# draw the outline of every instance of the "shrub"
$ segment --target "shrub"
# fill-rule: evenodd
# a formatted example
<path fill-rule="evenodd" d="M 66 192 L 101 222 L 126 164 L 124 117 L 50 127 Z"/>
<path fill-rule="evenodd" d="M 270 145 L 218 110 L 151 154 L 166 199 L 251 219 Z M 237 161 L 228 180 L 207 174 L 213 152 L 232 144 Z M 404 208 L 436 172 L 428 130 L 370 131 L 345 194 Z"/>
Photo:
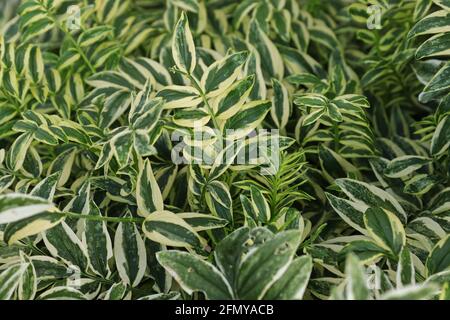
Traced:
<path fill-rule="evenodd" d="M 416 299 L 450 298 L 450 62 L 450 6 L 446 0 L 273 1 L 168 0 L 142 1 L 120 0 L 26 0 L 1 2 L 0 73 L 0 299 Z"/>

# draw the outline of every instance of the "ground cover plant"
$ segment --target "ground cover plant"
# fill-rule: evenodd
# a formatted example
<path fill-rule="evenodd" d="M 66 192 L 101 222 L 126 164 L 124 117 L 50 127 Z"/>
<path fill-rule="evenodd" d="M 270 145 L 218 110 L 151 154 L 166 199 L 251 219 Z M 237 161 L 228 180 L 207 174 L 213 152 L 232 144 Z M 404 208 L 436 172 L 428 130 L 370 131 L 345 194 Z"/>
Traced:
<path fill-rule="evenodd" d="M 0 299 L 139 299 L 143 300 L 166 299 L 450 299 L 450 2 L 446 0 L 238 0 L 0 0 Z"/>

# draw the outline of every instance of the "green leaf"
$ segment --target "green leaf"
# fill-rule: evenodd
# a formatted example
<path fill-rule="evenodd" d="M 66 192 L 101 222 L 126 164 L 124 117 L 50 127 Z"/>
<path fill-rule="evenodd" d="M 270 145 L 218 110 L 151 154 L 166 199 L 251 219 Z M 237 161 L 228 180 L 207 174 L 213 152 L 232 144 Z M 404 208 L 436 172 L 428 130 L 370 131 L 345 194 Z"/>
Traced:
<path fill-rule="evenodd" d="M 108 290 L 104 298 L 106 300 L 121 300 L 124 298 L 128 291 L 127 286 L 125 283 L 121 282 L 117 283 L 114 283 Z"/>
<path fill-rule="evenodd" d="M 43 212 L 48 211 L 56 210 L 56 207 L 50 202 L 42 198 L 23 194 L 13 193 L 4 195 L 0 195 L 0 224 L 4 224 L 19 221 L 36 215 Z"/>
<path fill-rule="evenodd" d="M 17 137 L 11 146 L 7 154 L 6 159 L 6 164 L 11 170 L 15 171 L 19 170 L 22 166 L 24 162 L 28 149 L 32 141 L 33 134 L 28 133 L 24 133 Z"/>
<path fill-rule="evenodd" d="M 225 120 L 235 115 L 241 108 L 247 99 L 254 85 L 255 77 L 252 75 L 238 81 L 231 86 L 224 92 L 220 96 L 216 98 L 213 108 L 215 111 L 217 119 Z"/>
<path fill-rule="evenodd" d="M 395 159 L 390 162 L 384 172 L 385 175 L 391 178 L 400 178 L 406 176 L 419 169 L 430 161 L 427 157 L 413 156 L 403 156 Z"/>
<path fill-rule="evenodd" d="M 202 291 L 209 300 L 229 300 L 234 298 L 229 284 L 219 270 L 211 264 L 191 254 L 185 252 L 172 250 L 170 251 L 166 251 L 158 252 L 157 255 L 158 262 L 172 275 L 185 292 L 186 291 L 189 295 L 196 291 Z"/>
<path fill-rule="evenodd" d="M 434 76 L 426 86 L 423 90 L 419 97 L 420 101 L 425 103 L 437 98 L 438 98 L 446 93 L 450 87 L 450 62 L 447 62 Z"/>
<path fill-rule="evenodd" d="M 219 181 L 213 181 L 210 183 L 208 183 L 207 187 L 206 187 L 208 191 L 205 196 L 207 204 L 213 214 L 214 214 L 218 217 L 222 218 L 229 222 L 233 222 L 233 217 L 232 200 L 229 189 L 223 182 Z"/>
<path fill-rule="evenodd" d="M 21 263 L 26 266 L 24 271 L 19 281 L 18 290 L 18 296 L 19 300 L 33 300 L 36 294 L 37 290 L 37 279 L 36 272 L 34 266 L 31 262 L 30 258 L 21 253 Z"/>
<path fill-rule="evenodd" d="M 450 31 L 450 27 L 448 24 L 450 17 L 450 12 L 443 10 L 439 10 L 427 16 L 421 20 L 409 31 L 408 36 L 409 38 L 414 37 L 421 35 L 428 34 L 434 34 L 448 32 Z"/>
<path fill-rule="evenodd" d="M 92 269 L 97 273 L 104 277 L 108 278 L 111 273 L 109 263 L 113 256 L 113 251 L 111 239 L 108 231 L 106 222 L 86 219 L 82 219 L 81 230 L 83 230 L 81 238 L 83 244 L 86 248 L 88 254 Z M 99 209 L 94 202 L 91 202 L 88 215 L 100 217 L 102 216 Z"/>
<path fill-rule="evenodd" d="M 107 26 L 97 26 L 86 30 L 82 32 L 78 38 L 78 45 L 81 47 L 86 47 L 91 46 L 91 45 L 103 40 L 108 37 L 112 34 L 112 30 L 111 27 Z"/>
<path fill-rule="evenodd" d="M 278 128 L 281 129 L 285 128 L 288 122 L 290 114 L 290 104 L 288 92 L 285 86 L 281 82 L 276 79 L 272 79 L 272 84 L 274 93 L 273 94 L 271 112 L 271 116 Z"/>
<path fill-rule="evenodd" d="M 133 102 L 131 107 L 134 108 L 132 112 L 130 112 L 129 121 L 132 125 L 135 130 L 144 130 L 149 131 L 153 129 L 156 125 L 161 116 L 163 105 L 164 107 L 163 99 L 156 98 L 154 99 L 142 98 L 144 99 L 140 100 L 136 106 Z"/>
<path fill-rule="evenodd" d="M 136 190 L 136 199 L 138 207 L 138 214 L 143 217 L 147 217 L 152 213 L 156 211 L 161 211 L 164 209 L 164 205 L 162 195 L 154 175 L 149 161 L 145 160 L 143 167 L 143 169 L 139 174 L 137 179 Z"/>
<path fill-rule="evenodd" d="M 442 154 L 449 148 L 450 144 L 450 116 L 446 116 L 440 121 L 433 134 L 431 144 L 431 148 L 430 150 L 432 155 L 436 156 Z"/>
<path fill-rule="evenodd" d="M 397 288 L 404 286 L 411 285 L 415 285 L 415 271 L 413 262 L 412 257 L 410 252 L 407 248 L 403 248 L 399 256 L 400 257 L 399 262 L 397 266 L 396 280 L 397 284 Z"/>
<path fill-rule="evenodd" d="M 179 0 L 171 0 L 170 2 L 174 5 L 180 8 L 180 9 L 190 11 L 196 13 L 198 12 L 198 7 L 199 5 L 198 0 L 185 0 L 187 1 Z"/>
<path fill-rule="evenodd" d="M 420 45 L 416 52 L 416 59 L 422 59 L 427 57 L 442 56 L 450 55 L 450 33 L 446 33 L 442 34 L 438 34 L 432 37 Z"/>
<path fill-rule="evenodd" d="M 364 215 L 364 223 L 369 234 L 379 246 L 391 252 L 396 256 L 398 256 L 406 242 L 406 237 L 404 228 L 400 220 L 392 213 L 386 210 L 379 208 L 368 208 Z"/>
<path fill-rule="evenodd" d="M 367 300 L 369 297 L 369 291 L 367 286 L 367 282 L 361 262 L 353 255 L 349 254 L 347 257 L 345 265 L 346 281 L 346 298 L 349 300 Z"/>
<path fill-rule="evenodd" d="M 433 176 L 429 176 L 426 174 L 421 174 L 415 176 L 407 182 L 404 188 L 404 192 L 416 195 L 421 195 L 426 193 L 440 181 L 435 177 Z"/>
<path fill-rule="evenodd" d="M 202 101 L 198 91 L 194 87 L 185 86 L 171 85 L 164 88 L 158 92 L 156 96 L 163 98 L 165 102 L 164 107 L 166 109 L 197 107 Z"/>
<path fill-rule="evenodd" d="M 259 54 L 261 58 L 261 66 L 263 71 L 267 78 L 275 78 L 279 80 L 283 79 L 284 73 L 284 69 L 283 60 L 277 48 L 274 44 L 266 34 L 261 27 L 259 23 L 256 19 L 252 19 L 249 30 L 247 40 L 250 43 L 255 47 Z"/>
<path fill-rule="evenodd" d="M 145 236 L 151 240 L 168 246 L 179 247 L 186 247 L 203 248 L 206 243 L 205 239 L 199 236 L 192 226 L 189 225 L 183 218 L 178 215 L 168 211 L 156 211 L 146 217 L 146 219 L 143 224 L 143 229 Z"/>
<path fill-rule="evenodd" d="M 48 175 L 58 172 L 60 172 L 59 178 L 57 186 L 59 187 L 64 185 L 68 180 L 70 176 L 75 158 L 76 152 L 76 148 L 71 148 L 66 150 L 58 155 L 53 161 L 50 165 L 47 172 Z"/>
<path fill-rule="evenodd" d="M 325 194 L 332 207 L 345 222 L 355 229 L 364 234 L 368 233 L 365 229 L 363 218 L 363 209 L 357 203 L 340 198 L 326 192 Z"/>
<path fill-rule="evenodd" d="M 57 286 L 59 287 L 54 287 L 42 293 L 38 298 L 40 300 L 87 300 L 86 296 L 83 293 L 76 289 L 68 286 Z"/>
<path fill-rule="evenodd" d="M 226 121 L 224 126 L 224 130 L 235 130 L 230 134 L 226 137 L 231 140 L 236 140 L 241 138 L 245 136 L 255 129 L 263 120 L 270 109 L 271 105 L 270 101 L 253 101 L 248 103 L 243 106 L 239 113 L 230 118 Z"/>
<path fill-rule="evenodd" d="M 117 227 L 114 239 L 114 256 L 118 272 L 121 279 L 125 284 L 135 287 L 140 283 L 144 276 L 146 269 L 146 252 L 144 242 L 135 224 L 133 223 L 126 223 L 120 222 Z"/>
<path fill-rule="evenodd" d="M 248 240 L 250 236 L 249 232 L 249 228 L 245 227 L 241 227 L 233 232 L 218 243 L 214 251 L 214 255 L 216 263 L 218 267 L 225 276 L 232 287 L 235 287 L 240 261 L 242 259 L 245 246 L 244 245 Z"/>
<path fill-rule="evenodd" d="M 285 270 L 291 262 L 299 244 L 301 235 L 298 231 L 292 230 L 280 233 L 257 248 L 252 254 L 248 254 L 241 262 L 237 279 L 236 286 L 237 294 L 240 299 L 261 299 L 275 282 L 281 277 L 280 270 Z"/>
<path fill-rule="evenodd" d="M 281 277 L 281 278 L 276 281 L 267 292 L 264 297 L 264 299 L 271 300 L 301 300 L 305 291 L 312 271 L 313 265 L 312 260 L 310 256 L 302 256 L 293 260 Z"/>
<path fill-rule="evenodd" d="M 60 175 L 60 171 L 50 175 L 37 184 L 33 189 L 30 194 L 32 196 L 38 197 L 52 201 L 56 190 L 57 183 L 59 179 Z"/>
<path fill-rule="evenodd" d="M 250 187 L 251 194 L 251 198 L 253 210 L 260 222 L 265 223 L 269 222 L 271 218 L 271 213 L 269 205 L 267 201 L 264 197 L 261 191 L 257 188 L 253 186 Z"/>
<path fill-rule="evenodd" d="M 387 292 L 380 297 L 380 299 L 385 300 L 428 300 L 437 295 L 439 288 L 435 284 L 429 283 L 431 284 L 425 284 L 408 286 L 398 290 L 392 290 Z"/>
<path fill-rule="evenodd" d="M 219 217 L 216 217 L 212 215 L 207 214 L 193 213 L 188 212 L 184 213 L 180 213 L 176 215 L 181 218 L 193 228 L 197 232 L 214 229 L 222 228 L 228 224 L 228 221 Z"/>
<path fill-rule="evenodd" d="M 201 87 L 205 89 L 204 90 L 208 97 L 214 97 L 219 95 L 225 91 L 235 81 L 239 74 L 241 70 L 241 66 L 243 66 L 247 59 L 249 53 L 246 51 L 242 51 L 240 52 L 234 53 L 220 60 L 215 62 L 208 67 L 202 76 L 200 83 Z"/>
<path fill-rule="evenodd" d="M 35 255 L 31 257 L 31 261 L 35 269 L 37 278 L 42 281 L 47 280 L 52 280 L 64 278 L 68 276 L 70 271 L 63 263 L 54 258 L 47 256 L 37 256 Z"/>
<path fill-rule="evenodd" d="M 450 206 L 450 188 L 445 188 L 438 193 L 432 198 L 430 203 L 428 207 L 432 213 L 433 214 L 439 214 L 449 210 Z"/>
<path fill-rule="evenodd" d="M 436 274 L 447 269 L 450 265 L 450 235 L 448 235 L 438 242 L 434 247 L 427 258 L 426 263 L 426 270 L 428 275 Z"/>
<path fill-rule="evenodd" d="M 320 145 L 319 148 L 319 157 L 321 166 L 325 176 L 330 182 L 334 182 L 334 178 L 340 178 L 348 176 L 350 174 L 357 176 L 361 176 L 357 168 L 339 154 L 327 147 Z"/>
<path fill-rule="evenodd" d="M 178 69 L 186 73 L 191 74 L 194 70 L 196 66 L 196 53 L 195 46 L 191 32 L 189 26 L 188 18 L 183 11 L 175 27 L 174 34 L 172 42 L 172 49 L 173 59 Z"/>
<path fill-rule="evenodd" d="M 12 185 L 15 180 L 15 177 L 11 175 L 5 175 L 0 178 L 0 193 L 2 193 Z"/>
<path fill-rule="evenodd" d="M 378 245 L 372 241 L 364 240 L 354 240 L 345 246 L 340 252 L 341 255 L 347 255 L 348 252 L 351 252 L 358 257 L 361 262 L 367 264 L 374 262 L 378 260 L 386 254 L 386 250 Z"/>
<path fill-rule="evenodd" d="M 45 211 L 45 212 L 34 215 L 28 218 L 13 222 L 9 223 L 6 227 L 4 231 L 4 241 L 10 245 L 14 244 L 20 240 L 30 236 L 36 235 L 42 232 L 50 229 L 56 226 L 64 220 L 65 216 L 56 212 L 49 211 Z"/>
<path fill-rule="evenodd" d="M 185 127 L 192 127 L 192 128 L 204 126 L 208 123 L 211 118 L 210 114 L 206 110 L 202 109 L 191 108 L 189 109 L 183 109 L 176 112 L 173 118 L 173 122 L 177 125 Z"/>
<path fill-rule="evenodd" d="M 86 271 L 89 264 L 89 259 L 86 248 L 74 232 L 67 223 L 61 222 L 58 226 L 46 231 L 43 235 L 43 239 L 46 247 L 52 256 L 59 258 L 69 265 L 73 265 L 77 267 L 82 271 Z"/>
<path fill-rule="evenodd" d="M 406 222 L 406 214 L 404 210 L 397 200 L 392 195 L 381 189 L 363 182 L 345 178 L 343 179 L 337 179 L 336 183 L 341 189 L 350 199 L 363 207 L 362 212 L 369 207 L 380 207 L 396 214 L 402 222 Z"/>
<path fill-rule="evenodd" d="M 326 108 L 322 108 L 324 109 L 318 109 L 312 112 L 306 116 L 303 120 L 303 124 L 304 126 L 308 126 L 316 122 L 325 114 Z"/>
<path fill-rule="evenodd" d="M 44 74 L 44 62 L 40 48 L 37 46 L 30 46 L 27 51 L 25 56 L 28 60 L 27 73 L 28 78 L 34 83 L 38 83 L 43 80 Z"/>
<path fill-rule="evenodd" d="M 16 264 L 7 268 L 0 273 L 0 300 L 9 300 L 14 293 L 14 292 L 19 285 L 21 278 L 23 274 L 27 268 L 27 264 Z"/>

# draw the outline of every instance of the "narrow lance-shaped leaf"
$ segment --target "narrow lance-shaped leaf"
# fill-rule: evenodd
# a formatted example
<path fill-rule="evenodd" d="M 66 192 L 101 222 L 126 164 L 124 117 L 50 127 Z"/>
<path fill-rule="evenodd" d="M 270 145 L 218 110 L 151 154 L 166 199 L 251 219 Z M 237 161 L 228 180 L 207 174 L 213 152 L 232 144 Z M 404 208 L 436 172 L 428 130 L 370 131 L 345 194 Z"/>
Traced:
<path fill-rule="evenodd" d="M 232 199 L 230 194 L 229 189 L 223 182 L 219 181 L 213 181 L 206 186 L 208 191 L 205 196 L 207 204 L 213 214 L 214 214 L 218 217 L 225 219 L 229 222 L 232 222 L 233 220 Z"/>
<path fill-rule="evenodd" d="M 364 273 L 363 268 L 360 262 L 354 255 L 351 254 L 347 256 L 345 268 L 347 285 L 346 283 L 346 291 L 347 299 L 352 300 L 364 300 L 368 299 L 369 295 L 369 291 L 367 287 L 367 282 L 366 277 Z"/>
<path fill-rule="evenodd" d="M 426 157 L 412 156 L 402 156 L 391 161 L 388 165 L 385 171 L 385 175 L 391 178 L 400 178 L 405 176 L 417 170 L 426 164 L 430 162 Z"/>
<path fill-rule="evenodd" d="M 282 272 L 287 269 L 296 251 L 300 241 L 301 234 L 295 230 L 291 230 L 280 233 L 260 246 L 254 251 L 245 256 L 240 265 L 239 270 L 236 287 L 239 299 L 261 299 L 270 288 L 272 284 L 282 276 Z"/>
<path fill-rule="evenodd" d="M 367 207 L 380 207 L 390 211 L 396 214 L 400 218 L 403 223 L 407 221 L 406 214 L 404 210 L 397 200 L 391 195 L 385 191 L 381 189 L 363 182 L 345 178 L 343 179 L 337 179 L 336 183 L 342 190 L 353 201 L 357 202 L 357 203 Z"/>
<path fill-rule="evenodd" d="M 38 298 L 40 300 L 87 300 L 86 296 L 80 291 L 72 287 L 68 286 L 58 286 L 50 289 L 42 293 Z"/>
<path fill-rule="evenodd" d="M 411 253 L 407 248 L 403 248 L 399 256 L 400 257 L 399 262 L 397 267 L 396 280 L 398 289 L 403 286 L 414 285 L 415 283 L 415 271 Z"/>
<path fill-rule="evenodd" d="M 138 215 L 145 217 L 156 211 L 161 211 L 164 209 L 164 205 L 162 195 L 156 180 L 153 173 L 150 162 L 146 160 L 143 166 L 143 170 L 139 174 L 137 179 L 136 192 L 136 199 L 138 207 Z"/>
<path fill-rule="evenodd" d="M 243 66 L 246 61 L 248 57 L 248 51 L 243 51 L 241 52 L 234 53 L 226 57 L 221 60 L 217 61 L 210 65 L 203 75 L 200 83 L 206 94 L 210 97 L 215 97 L 223 92 L 235 81 L 239 74 L 241 66 Z"/>
<path fill-rule="evenodd" d="M 284 129 L 289 119 L 290 113 L 290 104 L 288 92 L 285 86 L 281 82 L 276 79 L 272 79 L 273 93 L 271 113 L 272 118 L 279 129 Z"/>
<path fill-rule="evenodd" d="M 80 271 L 86 271 L 89 264 L 89 259 L 86 248 L 71 228 L 64 222 L 63 222 L 52 229 L 48 230 L 43 234 L 43 238 L 45 245 L 51 254 L 53 256 L 61 259 L 68 264 L 80 269 Z"/>
<path fill-rule="evenodd" d="M 436 156 L 441 154 L 445 152 L 449 148 L 450 144 L 450 116 L 446 116 L 440 121 L 433 134 L 431 145 L 431 154 Z"/>
<path fill-rule="evenodd" d="M 429 255 L 426 261 L 426 269 L 428 275 L 434 274 L 446 270 L 450 265 L 450 235 L 448 235 L 438 242 L 432 250 Z"/>
<path fill-rule="evenodd" d="M 11 146 L 7 154 L 6 159 L 6 165 L 10 168 L 15 171 L 19 170 L 22 166 L 26 156 L 29 147 L 32 141 L 32 134 L 26 132 L 17 137 Z"/>
<path fill-rule="evenodd" d="M 114 257 L 119 275 L 123 282 L 135 288 L 141 281 L 144 276 L 146 268 L 146 252 L 144 242 L 135 224 L 132 223 L 120 222 L 117 227 L 114 240 Z M 131 217 L 128 213 L 125 217 Z"/>
<path fill-rule="evenodd" d="M 284 74 L 284 69 L 283 60 L 277 48 L 267 35 L 264 32 L 256 19 L 253 19 L 250 25 L 250 29 L 248 33 L 248 41 L 255 47 L 259 54 L 261 58 L 261 63 L 263 72 L 270 78 L 282 79 Z"/>
<path fill-rule="evenodd" d="M 157 253 L 158 262 L 171 274 L 182 288 L 189 294 L 191 294 L 196 291 L 200 291 L 204 293 L 207 299 L 214 300 L 222 299 L 227 300 L 233 299 L 232 291 L 229 284 L 219 270 L 211 264 L 189 253 L 180 251 L 162 251 Z"/>
<path fill-rule="evenodd" d="M 199 236 L 192 226 L 191 226 L 181 217 L 169 211 L 156 211 L 147 217 L 143 224 L 143 229 L 145 236 L 151 240 L 167 246 L 180 247 L 184 247 L 191 248 L 189 247 L 203 248 L 207 241 L 200 236 Z"/>
<path fill-rule="evenodd" d="M 245 227 L 241 227 L 230 234 L 217 244 L 214 254 L 215 260 L 218 267 L 225 276 L 230 284 L 234 289 L 235 283 L 238 272 L 239 266 L 240 261 L 243 256 L 242 254 L 244 250 L 244 245 L 249 238 L 249 228 Z"/>
<path fill-rule="evenodd" d="M 13 294 L 19 284 L 21 276 L 26 271 L 27 264 L 16 264 L 7 268 L 0 273 L 0 300 L 9 300 Z"/>
<path fill-rule="evenodd" d="M 19 221 L 36 215 L 45 211 L 53 210 L 56 208 L 52 203 L 45 199 L 28 195 L 15 193 L 9 193 L 11 194 L 1 195 L 0 198 L 0 224 L 4 224 Z"/>
<path fill-rule="evenodd" d="M 271 105 L 270 101 L 252 101 L 252 102 L 245 104 L 240 111 L 240 112 L 235 115 L 227 120 L 224 126 L 224 131 L 228 130 L 227 138 L 231 140 L 239 139 L 247 135 L 259 125 L 263 120 L 270 109 Z"/>
<path fill-rule="evenodd" d="M 106 222 L 86 219 L 81 219 L 83 224 L 81 228 L 83 230 L 82 237 L 82 242 L 85 246 L 88 254 L 91 265 L 94 271 L 105 277 L 109 277 L 110 273 L 109 262 L 113 256 L 113 251 L 111 239 L 107 227 Z M 102 216 L 99 209 L 94 202 L 91 202 L 89 215 L 101 217 Z"/>
<path fill-rule="evenodd" d="M 51 208 L 40 213 L 27 218 L 12 222 L 7 225 L 4 232 L 4 240 L 9 244 L 15 243 L 24 238 L 34 235 L 52 228 L 60 223 L 65 217 L 56 210 L 56 208 Z M 34 187 L 30 194 L 31 196 L 35 196 L 52 201 L 56 188 L 56 186 L 60 176 L 60 172 L 57 172 L 44 179 Z"/>
<path fill-rule="evenodd" d="M 228 221 L 219 217 L 213 216 L 214 215 L 195 213 L 187 212 L 185 213 L 176 214 L 180 217 L 193 228 L 196 232 L 213 229 L 222 228 L 228 224 Z"/>
<path fill-rule="evenodd" d="M 312 260 L 310 256 L 302 256 L 294 259 L 281 277 L 281 278 L 276 281 L 267 292 L 264 297 L 264 299 L 273 300 L 301 300 L 305 291 L 312 271 L 313 265 Z"/>
<path fill-rule="evenodd" d="M 26 266 L 24 271 L 19 281 L 18 290 L 18 296 L 20 300 L 33 300 L 36 294 L 37 290 L 37 277 L 36 272 L 34 266 L 31 262 L 30 258 L 21 253 L 21 263 Z"/>
<path fill-rule="evenodd" d="M 265 223 L 269 222 L 270 221 L 271 215 L 270 208 L 267 201 L 260 190 L 253 186 L 251 186 L 251 196 L 252 204 L 254 211 L 256 214 L 260 222 Z"/>
<path fill-rule="evenodd" d="M 399 254 L 406 242 L 406 236 L 405 231 L 401 222 L 394 214 L 386 210 L 379 208 L 368 208 L 364 215 L 364 221 L 367 231 L 377 244 L 384 248 L 389 250 L 396 256 Z"/>
<path fill-rule="evenodd" d="M 172 52 L 173 58 L 177 67 L 182 71 L 190 74 L 194 71 L 196 64 L 196 54 L 195 47 L 192 35 L 189 27 L 189 23 L 186 15 L 183 11 L 175 28 L 172 43 Z"/>
<path fill-rule="evenodd" d="M 234 84 L 218 97 L 213 107 L 215 110 L 217 118 L 223 120 L 227 119 L 231 117 L 237 113 L 245 102 L 249 95 L 253 87 L 255 77 L 252 75 L 238 81 Z"/>

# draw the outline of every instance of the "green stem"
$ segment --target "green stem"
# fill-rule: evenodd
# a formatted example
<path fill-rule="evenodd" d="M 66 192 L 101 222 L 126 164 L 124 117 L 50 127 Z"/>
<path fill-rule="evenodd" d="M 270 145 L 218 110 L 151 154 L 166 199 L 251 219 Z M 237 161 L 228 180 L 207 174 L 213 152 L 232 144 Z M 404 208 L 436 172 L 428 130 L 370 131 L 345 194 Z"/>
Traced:
<path fill-rule="evenodd" d="M 201 87 L 198 83 L 196 79 L 190 74 L 185 73 L 185 74 L 189 79 L 194 87 L 198 90 L 203 101 L 204 102 L 209 114 L 210 114 L 211 118 L 216 129 L 220 130 L 220 127 L 218 123 L 213 110 L 209 104 L 208 100 L 205 93 L 204 92 Z"/>
<path fill-rule="evenodd" d="M 91 215 L 77 213 L 69 212 L 61 212 L 61 214 L 67 217 L 69 217 L 79 219 L 83 219 L 95 221 L 99 221 L 112 222 L 118 223 L 122 222 L 129 223 L 141 223 L 145 220 L 144 218 L 124 217 L 110 217 Z"/>
<path fill-rule="evenodd" d="M 92 73 L 96 73 L 96 70 L 92 65 L 82 49 L 78 45 L 76 41 L 68 30 L 61 25 L 58 20 L 54 17 L 53 18 L 56 26 L 66 35 L 82 58 Z"/>
<path fill-rule="evenodd" d="M 333 147 L 332 149 L 337 152 L 338 151 L 339 143 L 339 129 L 338 125 L 334 120 L 333 122 L 333 128 L 332 126 L 333 134 Z"/>

